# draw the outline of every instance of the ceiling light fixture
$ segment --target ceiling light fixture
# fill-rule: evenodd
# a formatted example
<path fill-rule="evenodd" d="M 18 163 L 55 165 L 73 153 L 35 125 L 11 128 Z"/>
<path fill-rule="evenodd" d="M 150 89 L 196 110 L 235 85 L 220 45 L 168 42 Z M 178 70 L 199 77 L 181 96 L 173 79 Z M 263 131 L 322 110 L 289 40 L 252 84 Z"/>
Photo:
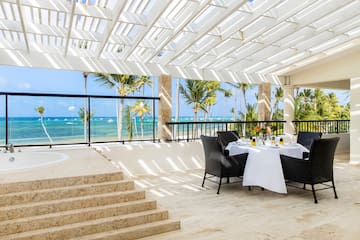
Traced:
<path fill-rule="evenodd" d="M 120 44 L 116 51 L 118 53 L 122 53 L 123 52 L 125 48 L 125 44 L 121 43 L 123 44 Z"/>

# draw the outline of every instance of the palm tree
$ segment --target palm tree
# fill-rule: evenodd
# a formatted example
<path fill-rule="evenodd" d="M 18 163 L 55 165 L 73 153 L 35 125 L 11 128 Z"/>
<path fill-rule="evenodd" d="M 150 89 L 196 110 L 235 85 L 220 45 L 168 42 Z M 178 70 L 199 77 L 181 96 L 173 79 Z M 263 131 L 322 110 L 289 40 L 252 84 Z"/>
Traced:
<path fill-rule="evenodd" d="M 235 121 L 236 119 L 236 110 L 237 98 L 236 91 L 233 89 L 232 95 L 234 96 L 233 102 L 233 106 L 231 110 L 232 116 L 232 120 Z"/>
<path fill-rule="evenodd" d="M 84 82 L 84 95 L 87 95 L 87 79 L 89 75 L 89 72 L 83 72 Z M 89 112 L 88 111 L 84 111 L 84 108 L 86 109 L 87 109 L 87 100 L 88 99 L 84 98 L 84 106 L 83 110 L 82 108 L 83 114 L 82 112 L 83 116 L 84 119 L 88 119 L 87 115 L 85 115 Z M 84 129 L 84 139 L 86 142 L 87 136 L 87 122 L 89 121 L 83 121 Z"/>
<path fill-rule="evenodd" d="M 133 126 L 131 121 L 131 117 L 130 106 L 128 105 L 127 104 L 125 114 L 126 124 L 126 128 L 129 135 L 128 137 L 130 141 L 133 137 Z"/>
<path fill-rule="evenodd" d="M 51 144 L 52 142 L 53 144 L 53 141 L 49 134 L 48 133 L 43 120 L 43 116 L 45 111 L 45 108 L 43 106 L 39 106 L 35 108 L 35 110 L 40 116 L 40 121 L 44 132 L 48 138 Z"/>
<path fill-rule="evenodd" d="M 350 119 L 350 106 L 351 108 L 349 101 L 345 106 L 341 106 L 341 110 L 342 110 L 339 114 L 341 119 Z"/>
<path fill-rule="evenodd" d="M 204 111 L 204 121 L 206 121 L 208 117 L 211 113 L 211 108 L 216 102 L 216 94 L 211 94 L 211 96 L 210 96 L 206 99 L 204 103 L 206 111 Z"/>
<path fill-rule="evenodd" d="M 247 105 L 246 95 L 247 91 L 253 88 L 254 86 L 250 84 L 246 83 L 235 83 L 237 84 L 231 83 L 227 83 L 229 84 L 234 87 L 234 88 L 239 89 L 242 94 L 243 98 L 243 104 L 244 108 L 241 112 L 241 106 L 239 110 L 240 116 L 240 120 L 241 118 L 244 122 L 246 120 L 248 104 Z M 242 129 L 244 136 L 246 132 L 246 124 L 243 124 L 243 131 Z M 235 109 L 235 106 L 234 107 Z"/>
<path fill-rule="evenodd" d="M 141 117 L 140 118 L 141 126 L 141 132 L 143 138 L 144 136 L 144 118 L 146 115 L 150 115 L 151 111 L 151 109 L 147 102 L 141 101 L 143 100 L 137 100 L 131 111 L 132 112 L 137 116 Z"/>
<path fill-rule="evenodd" d="M 84 125 L 85 127 L 87 122 L 88 123 L 90 119 L 94 116 L 95 112 L 92 112 L 88 113 L 90 112 L 84 109 L 86 108 L 82 107 L 81 107 L 78 112 L 78 114 L 80 118 Z M 84 135 L 85 141 L 87 140 L 86 135 L 87 137 L 86 131 L 86 127 L 84 130 Z"/>
<path fill-rule="evenodd" d="M 256 121 L 258 120 L 258 116 L 256 106 L 255 104 L 247 104 L 246 107 L 246 115 L 244 120 L 247 121 Z M 249 124 L 244 124 L 244 128 L 246 129 L 246 132 L 244 130 L 244 135 L 245 137 L 247 132 L 248 134 L 249 132 L 251 136 L 253 130 L 255 126 L 247 125 Z"/>
<path fill-rule="evenodd" d="M 328 111 L 329 109 L 330 115 L 329 113 L 330 118 L 334 118 L 341 119 L 341 115 L 342 110 L 338 103 L 338 99 L 336 95 L 332 92 L 327 95 L 329 106 Z M 339 115 L 340 117 L 338 117 Z"/>
<path fill-rule="evenodd" d="M 246 83 L 235 83 L 237 84 L 232 83 L 228 83 L 228 84 L 237 89 L 242 93 L 243 99 L 244 108 L 242 112 L 240 107 L 241 116 L 243 116 L 243 119 L 241 120 L 245 120 L 245 118 L 247 110 L 247 104 L 246 95 L 247 91 L 253 88 L 254 86 L 250 84 Z"/>
<path fill-rule="evenodd" d="M 244 116 L 245 115 L 246 117 L 247 113 L 247 107 L 248 105 L 246 99 L 246 92 L 254 87 L 255 86 L 245 83 L 239 83 L 240 87 L 243 97 L 243 101 L 245 108 Z"/>
<path fill-rule="evenodd" d="M 273 120 L 280 120 L 280 119 L 275 118 L 275 116 L 279 116 L 279 113 L 275 114 L 278 110 L 280 101 L 282 101 L 284 96 L 283 88 L 279 87 L 275 89 L 274 100 L 274 104 L 272 108 L 270 119 Z"/>
<path fill-rule="evenodd" d="M 326 97 L 324 93 L 318 88 L 317 88 L 313 91 L 315 92 L 310 91 L 312 92 L 310 96 L 311 102 L 312 106 L 313 104 L 314 112 L 318 113 L 319 110 L 322 110 L 318 108 L 321 106 L 322 102 L 321 100 L 325 97 Z"/>
<path fill-rule="evenodd" d="M 194 115 L 194 122 L 198 121 L 197 120 L 197 115 L 200 110 L 207 111 L 206 106 L 206 102 L 209 97 L 211 97 L 211 95 L 208 90 L 207 83 L 206 81 L 195 80 L 187 79 L 185 82 L 185 87 L 184 85 L 180 85 L 179 91 L 183 96 L 184 97 L 187 104 L 192 104 L 192 107 Z"/>
<path fill-rule="evenodd" d="M 89 114 L 89 111 L 84 111 L 86 110 L 82 107 L 81 107 L 78 112 L 78 114 L 82 122 L 88 121 L 94 116 L 95 112 L 90 112 Z"/>
<path fill-rule="evenodd" d="M 226 90 L 224 92 L 225 102 L 226 106 L 228 106 L 228 102 L 227 104 L 229 97 L 230 99 L 233 95 L 233 92 L 230 90 Z M 231 109 L 231 112 L 234 113 L 235 109 Z M 236 119 L 234 118 L 233 118 L 234 120 Z"/>
<path fill-rule="evenodd" d="M 296 88 L 296 93 L 294 101 L 294 119 L 297 120 L 301 120 L 301 98 L 299 90 L 299 88 Z"/>
<path fill-rule="evenodd" d="M 310 89 L 303 89 L 303 90 L 299 92 L 297 96 L 295 101 L 296 105 L 296 120 L 312 119 L 316 119 L 312 117 L 315 115 L 314 112 L 313 106 L 311 101 L 312 95 L 312 90 Z"/>
<path fill-rule="evenodd" d="M 204 111 L 204 120 L 206 120 L 208 115 L 212 112 L 211 111 L 212 106 L 216 104 L 217 100 L 217 92 L 221 92 L 225 94 L 223 95 L 227 98 L 231 96 L 231 92 L 229 90 L 222 88 L 220 82 L 216 81 L 206 81 L 206 83 L 205 85 L 207 89 L 209 96 L 205 101 L 205 105 L 206 111 Z"/>
<path fill-rule="evenodd" d="M 145 86 L 149 86 L 152 87 L 153 85 L 153 81 L 149 78 L 151 77 L 145 76 L 140 76 L 137 81 L 136 84 L 138 85 L 135 87 L 139 90 L 142 90 L 142 94 L 144 97 L 145 90 Z"/>
<path fill-rule="evenodd" d="M 276 109 L 273 114 L 272 117 L 273 120 L 283 120 L 284 118 L 284 116 L 283 109 Z"/>
<path fill-rule="evenodd" d="M 320 116 L 322 116 L 322 118 L 331 118 L 331 116 L 335 116 L 334 108 L 336 107 L 337 103 L 337 99 L 336 98 L 336 103 L 334 106 L 332 103 L 329 98 L 329 95 L 325 94 L 325 92 L 318 88 L 316 89 L 315 89 L 313 94 L 312 95 L 312 102 L 315 115 L 316 114 Z"/>
<path fill-rule="evenodd" d="M 137 76 L 122 74 L 112 74 L 98 73 L 94 73 L 95 77 L 95 81 L 101 82 L 103 86 L 107 87 L 108 88 L 116 88 L 117 94 L 122 97 L 130 94 L 133 93 L 138 90 L 139 82 L 139 78 L 135 77 Z M 117 110 L 117 132 L 118 140 L 122 140 L 122 115 L 124 103 L 124 99 L 122 98 L 121 97 L 119 107 Z"/>
<path fill-rule="evenodd" d="M 207 112 L 206 106 L 206 102 L 209 97 L 211 97 L 211 95 L 208 90 L 207 83 L 206 81 L 195 80 L 191 80 L 189 79 L 185 81 L 185 86 L 181 85 L 179 89 L 180 92 L 183 96 L 184 97 L 187 104 L 192 104 L 193 114 L 194 112 L 194 117 L 193 122 L 197 122 L 197 116 L 199 111 L 202 110 L 205 112 Z M 196 123 L 195 123 L 193 127 L 193 132 L 197 137 L 197 127 Z"/>
<path fill-rule="evenodd" d="M 309 110 L 311 109 L 311 105 L 312 91 L 311 89 L 304 89 L 303 91 L 302 98 L 303 96 L 303 100 L 305 104 L 305 109 L 309 109 Z"/>
<path fill-rule="evenodd" d="M 246 107 L 246 112 L 247 112 L 245 120 L 248 121 L 256 121 L 258 120 L 258 116 L 256 108 L 256 105 L 254 104 L 247 104 Z"/>
<path fill-rule="evenodd" d="M 336 119 L 341 118 L 344 108 L 338 104 L 338 99 L 334 93 L 325 94 L 324 90 L 318 89 L 304 89 L 299 92 L 295 99 L 295 120 L 314 120 L 319 119 L 317 120 L 328 119 Z M 348 115 L 346 112 L 344 116 Z"/>

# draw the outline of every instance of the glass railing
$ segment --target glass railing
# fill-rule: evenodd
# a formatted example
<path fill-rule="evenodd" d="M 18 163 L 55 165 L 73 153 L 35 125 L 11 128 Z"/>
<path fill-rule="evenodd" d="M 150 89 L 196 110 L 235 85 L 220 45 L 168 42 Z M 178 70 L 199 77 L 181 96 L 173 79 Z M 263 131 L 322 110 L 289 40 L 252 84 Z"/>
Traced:
<path fill-rule="evenodd" d="M 0 93 L 0 145 L 4 146 L 11 144 L 18 146 L 48 145 L 79 144 L 88 144 L 100 142 L 156 141 L 158 141 L 157 132 L 157 119 L 154 115 L 158 98 L 150 97 L 127 97 L 84 95 L 48 94 L 12 93 Z"/>
<path fill-rule="evenodd" d="M 6 129 L 5 112 L 5 95 L 0 95 L 0 145 L 5 145 L 5 141 L 6 133 L 5 129 Z"/>
<path fill-rule="evenodd" d="M 159 98 L 149 97 L 124 97 L 89 95 L 43 94 L 31 93 L 0 93 L 0 146 L 6 146 L 10 144 L 17 146 L 59 145 L 70 144 L 87 144 L 105 142 L 158 141 L 158 126 L 156 112 Z M 193 122 L 190 118 L 184 118 L 177 122 L 168 122 L 172 137 L 171 141 L 187 141 L 199 139 L 201 135 L 216 135 L 216 131 L 225 131 L 236 130 L 241 137 L 247 137 L 263 133 L 267 127 L 271 127 L 271 135 L 284 135 L 284 121 L 230 121 L 229 119 Z M 297 131 L 319 131 L 325 133 L 349 133 L 350 120 L 323 120 L 321 121 L 294 121 Z M 259 132 L 254 132 L 257 127 Z"/>

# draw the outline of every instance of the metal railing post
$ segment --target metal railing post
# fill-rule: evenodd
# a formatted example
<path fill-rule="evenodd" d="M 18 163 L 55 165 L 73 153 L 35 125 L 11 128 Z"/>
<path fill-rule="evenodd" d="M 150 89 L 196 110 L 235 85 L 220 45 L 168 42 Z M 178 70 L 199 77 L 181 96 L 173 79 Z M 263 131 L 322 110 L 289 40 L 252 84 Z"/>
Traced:
<path fill-rule="evenodd" d="M 156 133 L 155 128 L 156 128 L 155 119 L 155 101 L 153 98 L 152 102 L 153 108 L 152 110 L 153 114 L 153 142 L 155 142 L 155 133 L 156 135 L 155 131 Z"/>
<path fill-rule="evenodd" d="M 88 146 L 90 146 L 91 142 L 91 110 L 90 101 L 90 97 L 87 97 L 88 107 L 88 115 L 90 115 L 86 117 L 88 118 L 84 121 L 87 121 L 88 131 L 88 137 L 87 142 L 88 140 Z"/>
<path fill-rule="evenodd" d="M 7 151 L 7 147 L 9 143 L 8 138 L 9 137 L 8 134 L 8 94 L 6 94 L 5 97 L 5 141 L 6 149 Z"/>
<path fill-rule="evenodd" d="M 187 142 L 189 142 L 189 122 L 187 125 Z"/>

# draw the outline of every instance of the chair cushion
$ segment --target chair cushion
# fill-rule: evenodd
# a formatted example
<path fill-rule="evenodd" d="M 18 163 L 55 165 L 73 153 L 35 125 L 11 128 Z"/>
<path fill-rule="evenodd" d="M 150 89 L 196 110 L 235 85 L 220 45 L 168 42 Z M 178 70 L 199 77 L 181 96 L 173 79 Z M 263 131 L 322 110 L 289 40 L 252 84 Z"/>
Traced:
<path fill-rule="evenodd" d="M 225 149 L 226 147 L 230 142 L 237 141 L 239 138 L 236 131 L 219 131 L 217 132 L 218 136 L 218 142 L 221 147 L 222 151 L 225 156 L 228 156 L 229 152 Z"/>

